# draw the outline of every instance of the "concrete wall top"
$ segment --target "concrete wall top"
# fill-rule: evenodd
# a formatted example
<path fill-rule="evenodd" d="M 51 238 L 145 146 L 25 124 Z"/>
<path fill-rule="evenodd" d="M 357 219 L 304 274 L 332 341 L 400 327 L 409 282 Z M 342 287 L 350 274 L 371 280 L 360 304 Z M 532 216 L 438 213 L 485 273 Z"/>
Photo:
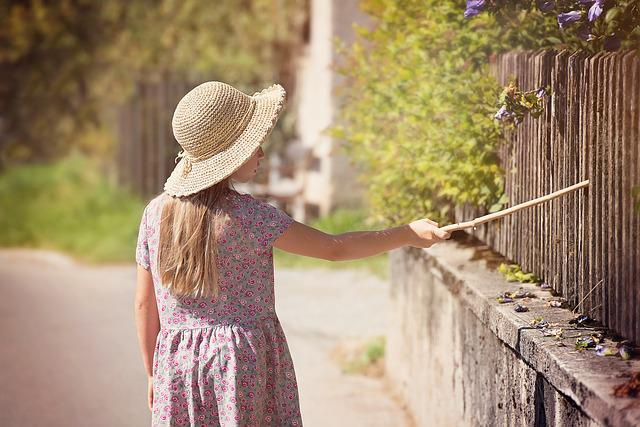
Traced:
<path fill-rule="evenodd" d="M 640 426 L 640 397 L 634 398 L 614 397 L 613 392 L 615 387 L 625 382 L 631 375 L 640 371 L 640 360 L 638 356 L 626 361 L 617 356 L 604 357 L 596 355 L 593 349 L 582 351 L 575 350 L 576 334 L 589 335 L 590 331 L 586 329 L 578 330 L 568 323 L 577 316 L 570 309 L 549 307 L 548 302 L 554 295 L 536 285 L 508 281 L 496 270 L 499 263 L 507 260 L 470 235 L 463 235 L 428 249 L 406 248 L 394 250 L 391 257 L 411 257 L 424 264 L 425 271 L 437 276 L 450 292 L 506 345 L 516 352 L 528 366 L 544 375 L 545 379 L 556 389 L 577 404 L 588 417 L 599 425 Z M 501 292 L 514 291 L 521 287 L 536 296 L 527 300 L 528 312 L 519 313 L 514 311 L 514 303 L 500 304 L 496 298 Z M 543 335 L 542 330 L 532 326 L 531 322 L 539 317 L 564 329 L 565 339 L 559 340 Z M 615 343 L 607 339 L 606 344 L 615 348 Z"/>

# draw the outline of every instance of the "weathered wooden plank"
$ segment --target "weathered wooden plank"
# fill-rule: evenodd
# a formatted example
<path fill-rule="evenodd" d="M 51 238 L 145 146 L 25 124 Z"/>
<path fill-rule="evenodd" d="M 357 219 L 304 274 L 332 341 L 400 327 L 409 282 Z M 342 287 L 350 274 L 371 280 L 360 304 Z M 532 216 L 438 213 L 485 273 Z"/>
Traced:
<path fill-rule="evenodd" d="M 576 181 L 574 160 L 578 157 L 574 155 L 575 141 L 578 135 L 577 130 L 576 116 L 581 107 L 577 102 L 577 92 L 580 88 L 579 81 L 576 77 L 577 71 L 576 61 L 579 55 L 574 53 L 568 57 L 567 66 L 567 123 L 567 138 L 563 153 L 562 169 L 563 173 L 562 188 Z M 570 195 L 562 199 L 562 211 L 561 216 L 563 223 L 563 237 L 560 243 L 562 248 L 563 256 L 561 280 L 563 293 L 570 300 L 575 291 L 575 284 L 573 272 L 575 261 L 573 248 L 574 242 L 574 228 L 575 208 L 573 204 L 576 195 Z"/>
<path fill-rule="evenodd" d="M 592 57 L 587 61 L 589 78 L 588 85 L 586 92 L 588 95 L 586 100 L 587 112 L 587 120 L 585 124 L 587 128 L 586 142 L 587 164 L 587 172 L 590 183 L 586 206 L 588 213 L 586 220 L 585 234 L 583 236 L 586 247 L 586 256 L 585 260 L 588 267 L 585 276 L 584 286 L 582 298 L 587 298 L 584 302 L 585 306 L 594 307 L 594 303 L 597 299 L 597 294 L 590 292 L 593 284 L 597 282 L 594 278 L 596 274 L 596 265 L 597 243 L 596 228 L 598 219 L 596 215 L 596 202 L 598 194 L 597 170 L 596 166 L 597 156 L 597 130 L 595 125 L 597 105 L 596 80 L 597 76 L 596 63 L 596 58 Z"/>
<path fill-rule="evenodd" d="M 588 195 L 591 190 L 591 186 L 585 191 L 581 192 L 578 196 L 577 206 L 578 210 L 577 251 L 578 251 L 577 282 L 577 286 L 575 300 L 571 300 L 570 303 L 573 307 L 580 301 L 586 293 L 585 288 L 587 261 L 586 257 L 587 243 L 586 223 L 588 216 Z M 589 129 L 588 112 L 589 64 L 587 56 L 581 60 L 581 90 L 579 94 L 580 104 L 580 121 L 579 130 L 580 134 L 579 161 L 579 175 L 581 180 L 588 177 L 587 167 L 589 161 L 588 142 Z"/>
<path fill-rule="evenodd" d="M 618 77 L 617 54 L 611 53 L 606 60 L 606 71 L 609 75 L 608 82 L 606 86 L 607 96 L 607 102 L 605 106 L 605 112 L 607 120 L 607 139 L 609 148 L 607 160 L 609 165 L 608 172 L 607 189 L 609 193 L 609 202 L 606 206 L 608 216 L 611 220 L 606 223 L 608 251 L 605 253 L 609 285 L 609 302 L 606 315 L 610 325 L 620 331 L 621 325 L 617 317 L 619 310 L 618 288 L 621 284 L 618 280 L 616 260 L 618 253 L 618 221 L 620 217 L 618 213 L 619 199 L 619 183 L 618 174 L 620 169 L 617 160 L 618 143 L 615 128 L 619 111 L 616 105 L 616 88 Z"/>
<path fill-rule="evenodd" d="M 536 169 L 536 193 L 533 197 L 538 197 L 542 194 L 540 190 L 545 179 L 544 174 L 544 164 L 545 160 L 544 155 L 544 148 L 548 140 L 545 129 L 546 125 L 545 121 L 542 117 L 537 119 L 532 119 L 535 135 Z M 541 262 L 544 249 L 544 236 L 548 234 L 548 230 L 545 227 L 544 221 L 546 209 L 546 206 L 537 206 L 534 213 L 535 221 L 536 246 L 534 264 L 537 265 Z M 533 90 L 539 88 L 543 83 L 545 79 L 545 70 L 543 65 L 545 62 L 545 54 L 542 52 L 538 52 L 535 57 L 535 61 L 532 65 L 533 77 L 531 85 L 527 90 Z M 538 268 L 532 270 L 540 277 L 544 277 L 544 271 Z"/>
<path fill-rule="evenodd" d="M 518 178 L 523 191 L 519 203 L 530 199 L 532 195 L 530 182 L 526 182 L 522 177 L 529 176 L 532 180 L 536 180 L 535 169 L 535 141 L 532 140 L 530 127 L 531 119 L 526 116 L 524 120 L 519 126 L 519 143 L 523 150 L 525 155 Z M 519 57 L 517 73 L 518 85 L 522 90 L 527 90 L 529 85 L 528 61 L 529 52 L 523 52 Z M 521 217 L 525 231 L 524 237 L 527 241 L 534 242 L 536 237 L 532 220 L 535 208 L 523 211 Z M 531 245 L 526 245 L 522 266 L 524 271 L 531 271 L 536 265 L 533 261 L 534 251 Z"/>
<path fill-rule="evenodd" d="M 618 297 L 620 308 L 618 312 L 618 324 L 626 326 L 627 333 L 633 333 L 633 326 L 629 316 L 634 309 L 629 298 L 623 297 L 629 290 L 629 280 L 626 256 L 629 252 L 628 230 L 630 213 L 629 192 L 630 188 L 629 177 L 629 159 L 630 155 L 629 148 L 628 132 L 624 132 L 629 123 L 630 108 L 627 104 L 629 96 L 626 92 L 629 88 L 627 75 L 628 65 L 627 61 L 628 55 L 623 55 L 620 59 L 618 75 L 619 75 L 619 83 L 617 87 L 618 92 L 616 110 L 619 120 L 617 120 L 617 132 L 619 136 L 620 148 L 618 164 L 620 172 L 620 205 L 618 219 L 619 223 L 620 241 L 618 267 L 620 293 Z"/>
<path fill-rule="evenodd" d="M 633 153 L 630 164 L 632 173 L 631 178 L 631 184 L 634 186 L 640 186 L 640 144 L 637 142 L 640 141 L 640 55 L 636 55 L 633 61 L 632 74 L 633 76 L 631 80 L 632 84 L 630 104 L 631 111 L 630 132 L 630 140 Z M 634 315 L 635 321 L 635 327 L 633 337 L 635 337 L 636 342 L 640 342 L 640 289 L 638 278 L 640 275 L 640 241 L 637 236 L 640 236 L 640 209 L 634 206 L 633 212 L 631 216 L 632 225 L 630 233 L 630 238 L 634 244 L 631 254 L 631 262 L 632 270 L 629 276 L 634 279 L 631 285 L 631 298 L 635 305 Z"/>
<path fill-rule="evenodd" d="M 598 82 L 603 82 L 604 72 L 604 60 L 605 54 L 601 54 L 596 56 L 596 71 L 597 79 L 594 85 L 596 92 L 596 115 L 595 119 L 596 127 L 596 154 L 594 159 L 596 163 L 596 179 L 597 183 L 596 187 L 597 191 L 595 200 L 596 204 L 596 220 L 594 224 L 596 228 L 596 250 L 594 254 L 594 259 L 596 266 L 596 274 L 592 279 L 591 286 L 595 286 L 598 281 L 602 281 L 602 283 L 594 294 L 598 298 L 595 302 L 596 304 L 590 307 L 592 317 L 603 319 L 603 311 L 607 304 L 607 292 L 609 285 L 606 279 L 606 266 L 603 260 L 606 249 L 606 231 L 605 222 L 609 219 L 605 216 L 604 207 L 604 202 L 607 196 L 606 189 L 607 146 L 601 143 L 605 136 L 603 114 L 606 88 Z"/>

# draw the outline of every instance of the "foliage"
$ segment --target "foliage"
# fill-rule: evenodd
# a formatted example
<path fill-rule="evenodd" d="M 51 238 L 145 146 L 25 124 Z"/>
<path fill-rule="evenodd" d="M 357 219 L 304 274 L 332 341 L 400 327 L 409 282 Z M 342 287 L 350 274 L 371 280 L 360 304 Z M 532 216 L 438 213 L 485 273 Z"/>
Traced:
<path fill-rule="evenodd" d="M 341 354 L 336 355 L 343 372 L 350 374 L 358 374 L 378 377 L 382 375 L 384 371 L 384 365 L 383 367 L 385 352 L 386 340 L 384 336 L 375 336 L 362 342 L 350 351 L 342 350 Z"/>
<path fill-rule="evenodd" d="M 131 93 L 134 83 L 141 78 L 150 81 L 171 77 L 186 80 L 206 78 L 226 81 L 248 92 L 277 80 L 290 85 L 292 64 L 302 37 L 306 18 L 305 2 L 283 0 L 276 4 L 268 0 L 233 2 L 208 3 L 196 0 L 124 1 L 63 0 L 55 2 L 10 0 L 0 3 L 0 133 L 0 169 L 9 161 L 39 161 L 59 158 L 78 145 L 78 139 L 85 133 L 104 126 L 107 112 Z"/>
<path fill-rule="evenodd" d="M 48 165 L 28 165 L 8 168 L 0 177 L 0 245 L 42 248 L 64 251 L 84 261 L 130 261 L 133 257 L 140 217 L 144 205 L 142 201 L 112 184 L 100 173 L 98 165 L 83 156 L 74 154 L 57 163 Z"/>
<path fill-rule="evenodd" d="M 541 280 L 532 273 L 524 273 L 519 265 L 515 264 L 509 264 L 501 263 L 498 268 L 498 272 L 502 273 L 505 277 L 507 281 L 518 281 L 522 283 L 537 283 Z"/>
<path fill-rule="evenodd" d="M 361 165 L 376 218 L 394 224 L 405 223 L 426 215 L 439 222 L 453 222 L 453 206 L 465 203 L 488 206 L 495 205 L 504 189 L 497 157 L 497 148 L 503 139 L 499 124 L 492 119 L 495 113 L 495 103 L 501 90 L 487 70 L 487 56 L 492 50 L 499 32 L 490 22 L 493 17 L 483 16 L 470 23 L 458 13 L 460 2 L 370 0 L 362 4 L 378 24 L 370 30 L 358 26 L 359 37 L 349 50 L 342 44 L 338 48 L 346 55 L 338 70 L 347 78 L 340 92 L 345 101 L 332 135 L 345 141 L 343 146 L 348 155 Z"/>
<path fill-rule="evenodd" d="M 379 225 L 368 221 L 367 214 L 367 210 L 363 208 L 336 208 L 328 215 L 317 218 L 311 221 L 312 226 L 321 230 L 327 233 L 338 234 L 358 230 L 376 230 Z"/>
<path fill-rule="evenodd" d="M 108 62 L 102 47 L 115 41 L 125 9 L 123 4 L 109 2 L 63 1 L 55 4 L 39 1 L 28 2 L 11 0 L 0 3 L 0 108 L 1 127 L 0 151 L 4 157 L 30 158 L 40 160 L 55 156 L 68 146 L 68 138 L 83 127 L 97 124 L 99 112 L 96 108 L 102 96 L 108 94 L 98 71 Z"/>
<path fill-rule="evenodd" d="M 495 119 L 501 120 L 512 128 L 520 124 L 523 120 L 525 113 L 529 113 L 534 118 L 539 118 L 544 109 L 543 98 L 550 91 L 550 87 L 523 92 L 518 87 L 516 80 L 512 78 L 507 86 L 503 90 L 498 99 L 499 110 L 494 116 Z"/>
<path fill-rule="evenodd" d="M 570 44 L 592 52 L 604 50 L 615 51 L 622 47 L 628 49 L 638 49 L 640 45 L 640 1 L 636 0 L 538 0 L 534 2 L 530 0 L 519 1 L 491 0 L 467 0 L 467 6 L 463 16 L 470 18 L 484 11 L 497 15 L 508 14 L 517 8 L 528 9 L 535 8 L 550 18 L 556 20 L 560 29 L 565 30 L 584 43 L 578 42 L 574 39 Z M 561 43 L 559 39 L 549 41 Z"/>
<path fill-rule="evenodd" d="M 336 69 L 345 77 L 338 93 L 344 100 L 331 134 L 342 142 L 343 150 L 362 168 L 361 180 L 367 187 L 375 218 L 390 224 L 399 224 L 427 216 L 441 223 L 454 222 L 453 208 L 467 204 L 486 210 L 497 211 L 506 201 L 503 184 L 504 171 L 499 166 L 498 149 L 505 140 L 504 129 L 496 119 L 507 116 L 521 120 L 526 109 L 535 118 L 542 110 L 541 88 L 520 87 L 518 96 L 509 97 L 505 93 L 512 89 L 500 87 L 490 73 L 489 62 L 494 55 L 508 51 L 537 50 L 544 48 L 595 51 L 602 50 L 604 42 L 582 40 L 576 33 L 560 28 L 556 18 L 525 1 L 501 2 L 501 7 L 491 13 L 479 13 L 472 20 L 464 17 L 465 0 L 364 0 L 360 5 L 371 16 L 370 27 L 357 26 L 357 39 L 349 46 L 338 40 L 336 45 L 343 56 Z M 622 47 L 633 47 L 635 38 L 624 41 Z"/>

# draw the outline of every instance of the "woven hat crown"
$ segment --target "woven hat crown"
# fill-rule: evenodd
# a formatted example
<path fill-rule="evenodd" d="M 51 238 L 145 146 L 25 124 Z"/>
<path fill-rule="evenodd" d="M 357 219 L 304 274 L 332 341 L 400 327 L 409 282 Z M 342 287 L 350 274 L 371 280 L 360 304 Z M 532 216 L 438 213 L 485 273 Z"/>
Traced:
<path fill-rule="evenodd" d="M 244 130 L 251 119 L 256 103 L 254 99 L 226 83 L 214 81 L 201 84 L 190 91 L 180 100 L 174 112 L 172 123 L 173 134 L 187 156 L 195 160 L 202 160 L 222 152 L 230 146 Z"/>

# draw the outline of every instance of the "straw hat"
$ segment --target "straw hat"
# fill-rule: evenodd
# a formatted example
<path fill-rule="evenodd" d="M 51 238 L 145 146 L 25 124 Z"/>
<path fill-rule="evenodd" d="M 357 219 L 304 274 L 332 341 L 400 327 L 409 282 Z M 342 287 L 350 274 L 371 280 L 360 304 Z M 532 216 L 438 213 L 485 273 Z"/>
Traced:
<path fill-rule="evenodd" d="M 282 86 L 275 84 L 250 96 L 223 82 L 212 81 L 203 83 L 189 91 L 179 102 L 173 115 L 172 124 L 173 134 L 183 150 L 176 157 L 177 164 L 164 185 L 165 192 L 174 196 L 186 196 L 211 186 L 232 174 L 245 162 L 268 136 L 274 127 L 286 101 L 286 92 Z"/>

